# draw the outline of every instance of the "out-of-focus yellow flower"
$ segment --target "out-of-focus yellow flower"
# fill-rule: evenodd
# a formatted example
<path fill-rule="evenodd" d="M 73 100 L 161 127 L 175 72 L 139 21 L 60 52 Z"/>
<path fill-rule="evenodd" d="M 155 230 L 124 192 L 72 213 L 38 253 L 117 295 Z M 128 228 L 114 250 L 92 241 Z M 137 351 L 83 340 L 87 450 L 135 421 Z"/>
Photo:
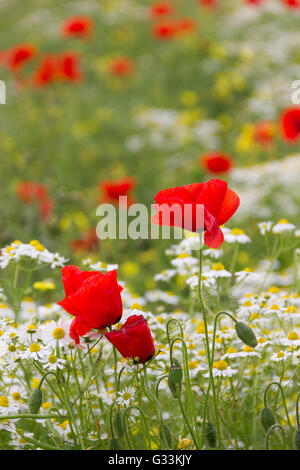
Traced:
<path fill-rule="evenodd" d="M 46 281 L 40 281 L 36 282 L 33 284 L 33 288 L 42 292 L 44 292 L 48 290 L 55 290 L 56 287 L 54 283 L 50 281 L 44 280 Z"/>
<path fill-rule="evenodd" d="M 190 90 L 185 90 L 187 91 L 182 92 L 180 96 L 180 101 L 183 105 L 188 107 L 191 106 L 191 107 L 196 105 L 198 101 L 198 96 L 195 92 Z"/>
<path fill-rule="evenodd" d="M 240 135 L 236 141 L 235 147 L 238 152 L 249 152 L 253 150 L 256 146 L 256 145 L 253 138 L 255 129 L 253 125 L 251 124 L 245 124 L 242 130 Z"/>
<path fill-rule="evenodd" d="M 139 266 L 136 262 L 130 261 L 126 261 L 128 262 L 123 263 L 121 267 L 121 270 L 123 274 L 130 277 L 130 276 L 134 276 L 138 274 L 139 270 Z"/>
<path fill-rule="evenodd" d="M 218 59 L 222 59 L 226 58 L 227 54 L 225 47 L 223 45 L 216 43 L 214 43 L 210 45 L 209 49 L 209 53 L 212 58 Z"/>
<path fill-rule="evenodd" d="M 73 224 L 81 231 L 87 230 L 89 227 L 89 223 L 88 219 L 84 213 L 79 211 L 69 214 L 68 214 L 63 217 L 62 218 L 59 223 L 61 230 L 66 231 L 70 230 Z"/>
<path fill-rule="evenodd" d="M 231 83 L 230 78 L 225 75 L 221 75 L 216 78 L 212 91 L 215 96 L 220 99 L 224 99 L 228 98 L 231 94 Z"/>

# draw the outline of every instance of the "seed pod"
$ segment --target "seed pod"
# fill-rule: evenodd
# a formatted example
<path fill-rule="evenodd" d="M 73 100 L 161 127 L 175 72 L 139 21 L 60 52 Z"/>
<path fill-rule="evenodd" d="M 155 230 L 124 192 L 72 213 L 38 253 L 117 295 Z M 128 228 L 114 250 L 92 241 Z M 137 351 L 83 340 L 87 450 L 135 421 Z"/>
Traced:
<path fill-rule="evenodd" d="M 113 438 L 112 438 L 109 443 L 109 450 L 121 450 L 122 448 L 121 444 L 120 443 L 117 439 Z"/>
<path fill-rule="evenodd" d="M 205 436 L 209 445 L 211 448 L 215 448 L 217 444 L 217 440 L 216 431 L 212 423 L 207 421 L 205 431 Z"/>
<path fill-rule="evenodd" d="M 274 425 L 275 423 L 275 419 L 273 414 L 270 408 L 266 407 L 264 407 L 261 413 L 261 423 L 266 433 L 270 428 L 270 427 Z"/>
<path fill-rule="evenodd" d="M 119 438 L 122 438 L 124 435 L 124 430 L 122 416 L 120 412 L 121 411 L 117 411 L 114 416 L 113 423 L 115 429 Z"/>
<path fill-rule="evenodd" d="M 298 428 L 295 433 L 294 438 L 294 440 L 295 446 L 297 450 L 300 450 L 300 428 Z"/>
<path fill-rule="evenodd" d="M 43 394 L 41 389 L 39 388 L 38 388 L 34 390 L 29 398 L 28 403 L 28 405 L 29 413 L 33 414 L 37 414 L 41 406 L 43 399 Z"/>
<path fill-rule="evenodd" d="M 253 348 L 257 346 L 257 340 L 252 328 L 251 328 L 243 322 L 236 322 L 235 326 L 237 334 L 238 337 L 247 345 Z"/>
<path fill-rule="evenodd" d="M 173 440 L 172 435 L 168 427 L 164 424 L 163 423 L 160 427 L 159 432 L 159 436 L 162 442 L 166 442 L 168 447 L 168 448 L 172 448 L 172 444 Z"/>

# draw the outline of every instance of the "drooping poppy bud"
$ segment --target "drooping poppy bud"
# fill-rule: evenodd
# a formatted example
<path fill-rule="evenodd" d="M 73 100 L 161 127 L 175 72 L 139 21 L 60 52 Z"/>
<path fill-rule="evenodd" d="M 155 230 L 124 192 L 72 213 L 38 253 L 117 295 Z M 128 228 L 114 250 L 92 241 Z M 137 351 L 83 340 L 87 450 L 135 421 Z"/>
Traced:
<path fill-rule="evenodd" d="M 251 328 L 243 322 L 236 322 L 235 325 L 237 336 L 247 345 L 253 348 L 255 348 L 257 344 L 257 340 L 252 328 Z"/>
<path fill-rule="evenodd" d="M 121 413 L 119 410 L 115 413 L 113 421 L 114 428 L 116 431 L 119 438 L 122 438 L 124 435 L 124 429 L 122 417 Z"/>
<path fill-rule="evenodd" d="M 261 423 L 263 428 L 267 433 L 271 426 L 273 426 L 275 423 L 275 419 L 273 414 L 270 408 L 266 407 L 264 407 L 261 413 Z"/>
<path fill-rule="evenodd" d="M 298 428 L 295 433 L 294 436 L 294 440 L 295 446 L 297 450 L 300 450 L 300 428 Z"/>
<path fill-rule="evenodd" d="M 28 403 L 28 407 L 29 413 L 33 414 L 37 414 L 41 406 L 43 399 L 43 395 L 42 391 L 38 386 L 38 388 L 34 390 L 29 398 Z"/>
<path fill-rule="evenodd" d="M 177 398 L 181 391 L 181 387 L 183 374 L 182 371 L 182 367 L 176 359 L 173 360 L 174 364 L 174 365 L 170 367 L 169 371 L 168 380 L 168 385 L 171 392 L 175 399 L 176 398 Z"/>
<path fill-rule="evenodd" d="M 217 437 L 215 428 L 211 422 L 210 421 L 206 423 L 205 434 L 205 436 L 209 445 L 211 448 L 215 448 L 217 444 Z"/>

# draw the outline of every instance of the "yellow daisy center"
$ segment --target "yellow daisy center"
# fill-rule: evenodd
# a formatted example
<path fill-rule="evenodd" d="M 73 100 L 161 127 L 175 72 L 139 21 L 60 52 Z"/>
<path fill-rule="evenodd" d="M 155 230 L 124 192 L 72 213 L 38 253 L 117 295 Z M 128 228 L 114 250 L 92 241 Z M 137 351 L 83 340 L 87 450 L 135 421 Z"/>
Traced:
<path fill-rule="evenodd" d="M 60 339 L 64 338 L 65 334 L 65 331 L 61 328 L 57 328 L 53 330 L 52 334 L 55 339 Z"/>

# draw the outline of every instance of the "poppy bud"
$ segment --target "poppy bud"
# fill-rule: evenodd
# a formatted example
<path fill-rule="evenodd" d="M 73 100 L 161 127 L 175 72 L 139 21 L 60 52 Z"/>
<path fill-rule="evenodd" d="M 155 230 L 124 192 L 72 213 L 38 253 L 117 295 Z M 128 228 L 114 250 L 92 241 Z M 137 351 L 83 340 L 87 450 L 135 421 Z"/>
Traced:
<path fill-rule="evenodd" d="M 175 359 L 174 361 L 173 359 L 174 365 L 170 367 L 169 372 L 169 380 L 171 381 L 175 384 L 181 384 L 182 380 L 182 375 L 183 377 L 182 371 L 182 367 L 179 362 Z"/>
<path fill-rule="evenodd" d="M 235 326 L 237 334 L 238 337 L 247 345 L 253 348 L 257 346 L 257 340 L 252 328 L 251 328 L 243 322 L 236 322 Z"/>
<path fill-rule="evenodd" d="M 174 360 L 174 365 L 170 367 L 169 371 L 168 380 L 168 385 L 170 390 L 172 394 L 175 398 L 178 398 L 178 393 L 179 395 L 181 391 L 182 375 L 182 367 L 177 360 Z"/>
<path fill-rule="evenodd" d="M 294 438 L 294 440 L 295 446 L 297 450 L 300 450 L 300 428 L 298 428 L 295 433 Z"/>
<path fill-rule="evenodd" d="M 266 407 L 264 407 L 261 413 L 261 423 L 266 433 L 270 428 L 270 427 L 274 425 L 275 423 L 275 419 L 273 414 L 270 408 Z"/>
<path fill-rule="evenodd" d="M 42 391 L 38 386 L 38 388 L 34 390 L 29 398 L 28 402 L 28 406 L 29 412 L 33 414 L 37 414 L 41 406 L 43 399 L 43 395 Z"/>
<path fill-rule="evenodd" d="M 117 411 L 114 416 L 114 420 L 113 421 L 114 427 L 117 432 L 118 437 L 121 438 L 124 436 L 124 430 L 122 416 L 120 412 L 121 411 Z"/>
<path fill-rule="evenodd" d="M 206 438 L 208 443 L 211 448 L 215 448 L 217 444 L 216 431 L 212 423 L 211 422 L 207 422 L 206 424 L 205 435 Z"/>
<path fill-rule="evenodd" d="M 113 438 L 112 438 L 109 443 L 109 450 L 121 450 L 122 448 L 120 443 L 117 439 Z"/>
<path fill-rule="evenodd" d="M 172 435 L 169 429 L 165 424 L 161 424 L 160 427 L 159 432 L 159 436 L 162 442 L 166 442 L 168 448 L 172 448 L 172 441 L 173 443 Z"/>

